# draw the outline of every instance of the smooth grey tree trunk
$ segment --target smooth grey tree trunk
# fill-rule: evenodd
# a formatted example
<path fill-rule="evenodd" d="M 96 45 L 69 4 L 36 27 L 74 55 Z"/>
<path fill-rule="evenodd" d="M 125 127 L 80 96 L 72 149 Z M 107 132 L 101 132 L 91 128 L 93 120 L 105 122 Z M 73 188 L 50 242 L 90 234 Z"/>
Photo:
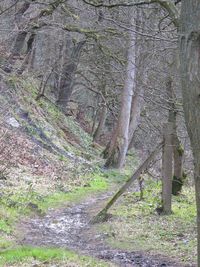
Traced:
<path fill-rule="evenodd" d="M 132 100 L 131 113 L 130 117 L 129 130 L 129 149 L 133 148 L 134 136 L 135 132 L 139 124 L 140 120 L 141 112 L 144 102 L 144 91 L 145 91 L 144 87 L 142 83 L 146 82 L 147 78 L 147 73 L 146 58 L 148 54 L 147 49 L 147 48 L 149 41 L 145 39 L 139 35 L 136 34 L 136 53 L 137 57 L 136 62 L 137 67 L 135 76 L 134 89 L 134 94 Z M 145 19 L 145 15 L 143 11 L 141 10 L 137 10 L 136 29 L 136 31 L 142 31 L 144 27 Z"/>
<path fill-rule="evenodd" d="M 134 134 L 138 126 L 139 125 L 141 112 L 144 100 L 143 98 L 144 96 L 144 88 L 142 87 L 136 91 L 134 97 L 133 95 L 132 102 L 131 113 L 129 127 L 129 138 L 128 147 L 130 150 L 133 146 L 133 142 Z"/>
<path fill-rule="evenodd" d="M 108 167 L 122 168 L 124 165 L 129 143 L 129 126 L 131 110 L 131 107 L 135 78 L 135 33 L 134 31 L 129 33 L 129 39 L 130 37 L 129 46 L 127 60 L 127 66 L 125 82 L 122 94 L 121 107 L 119 117 L 115 131 L 113 136 L 110 142 L 110 145 L 108 151 L 108 157 L 105 166 Z M 130 23 L 134 28 L 135 18 L 135 14 L 133 11 L 130 18 Z"/>

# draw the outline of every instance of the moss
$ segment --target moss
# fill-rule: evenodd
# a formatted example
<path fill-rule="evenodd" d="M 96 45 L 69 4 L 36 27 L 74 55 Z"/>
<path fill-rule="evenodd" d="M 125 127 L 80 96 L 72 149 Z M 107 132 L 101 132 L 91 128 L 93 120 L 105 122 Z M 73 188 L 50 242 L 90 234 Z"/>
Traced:
<path fill-rule="evenodd" d="M 187 175 L 183 170 L 182 177 L 179 177 L 173 176 L 172 185 L 172 194 L 176 196 L 182 191 L 182 188 L 187 177 Z"/>
<path fill-rule="evenodd" d="M 173 176 L 172 183 L 172 194 L 176 196 L 177 195 L 181 192 L 184 180 L 182 177 L 179 177 Z"/>
<path fill-rule="evenodd" d="M 26 128 L 27 132 L 33 136 L 35 136 L 39 137 L 37 132 L 35 128 L 34 130 L 34 127 L 27 124 L 23 122 L 24 127 Z"/>
<path fill-rule="evenodd" d="M 98 40 L 100 37 L 100 36 L 97 31 L 89 29 L 83 28 L 78 27 L 73 25 L 65 25 L 64 28 L 65 30 L 70 31 L 76 32 L 84 34 L 89 38 L 92 38 L 96 40 L 97 42 Z"/>
<path fill-rule="evenodd" d="M 184 152 L 184 148 L 182 144 L 180 144 L 178 148 L 177 149 L 177 150 L 179 154 L 179 156 L 183 156 Z"/>
<path fill-rule="evenodd" d="M 62 114 L 58 107 L 52 103 L 48 101 L 43 98 L 40 98 L 39 102 L 38 100 L 38 105 L 47 112 L 50 117 L 55 120 L 59 120 Z"/>
<path fill-rule="evenodd" d="M 39 88 L 38 83 L 38 81 L 32 77 L 26 76 L 28 77 L 21 77 L 20 81 L 20 85 L 23 87 L 26 92 L 30 93 L 32 98 L 35 99 L 38 93 Z"/>
<path fill-rule="evenodd" d="M 15 88 L 15 85 L 21 81 L 21 80 L 18 76 L 14 75 L 10 75 L 8 76 L 7 76 L 6 80 L 7 84 L 13 88 Z"/>

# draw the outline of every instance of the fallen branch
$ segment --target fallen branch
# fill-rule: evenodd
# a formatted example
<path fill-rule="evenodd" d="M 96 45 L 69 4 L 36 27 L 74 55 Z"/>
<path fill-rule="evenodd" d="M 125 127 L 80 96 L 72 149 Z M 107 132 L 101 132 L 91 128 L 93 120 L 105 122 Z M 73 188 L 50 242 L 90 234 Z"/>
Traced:
<path fill-rule="evenodd" d="M 155 149 L 149 156 L 139 167 L 134 173 L 126 182 L 115 194 L 112 198 L 106 205 L 96 216 L 91 219 L 90 223 L 95 224 L 95 223 L 99 223 L 105 221 L 108 216 L 107 212 L 110 208 L 117 200 L 129 187 L 136 179 L 138 179 L 142 172 L 144 172 L 148 167 L 151 162 L 155 157 L 162 147 L 163 146 L 163 142 L 160 142 Z"/>

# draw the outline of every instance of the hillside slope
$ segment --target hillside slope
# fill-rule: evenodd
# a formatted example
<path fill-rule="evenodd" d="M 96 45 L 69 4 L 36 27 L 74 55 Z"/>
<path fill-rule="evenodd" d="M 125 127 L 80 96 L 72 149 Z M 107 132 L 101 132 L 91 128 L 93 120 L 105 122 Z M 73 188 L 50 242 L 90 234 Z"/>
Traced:
<path fill-rule="evenodd" d="M 6 250 L 16 246 L 16 224 L 22 217 L 37 214 L 43 214 L 51 207 L 63 204 L 76 199 L 80 200 L 84 195 L 94 191 L 105 190 L 107 186 L 105 181 L 99 174 L 94 174 L 95 170 L 98 173 L 98 164 L 101 160 L 99 155 L 101 151 L 99 149 L 93 148 L 91 136 L 82 129 L 74 117 L 64 115 L 53 102 L 48 99 L 42 98 L 38 101 L 35 100 L 38 88 L 38 81 L 29 77 L 20 77 L 2 74 L 0 82 L 0 107 L 1 125 L 0 129 L 1 133 L 0 146 L 0 186 L 1 190 L 0 197 L 0 230 L 1 234 L 0 241 L 0 250 Z"/>

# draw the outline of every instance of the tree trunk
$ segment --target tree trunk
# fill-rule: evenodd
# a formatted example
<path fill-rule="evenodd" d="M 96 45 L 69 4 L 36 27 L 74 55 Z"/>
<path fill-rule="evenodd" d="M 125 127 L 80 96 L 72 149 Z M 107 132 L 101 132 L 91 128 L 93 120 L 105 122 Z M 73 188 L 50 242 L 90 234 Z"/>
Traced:
<path fill-rule="evenodd" d="M 141 111 L 143 106 L 144 100 L 144 87 L 143 83 L 147 81 L 147 70 L 146 59 L 148 55 L 148 52 L 146 52 L 148 49 L 149 40 L 145 38 L 144 37 L 144 36 L 136 35 L 136 50 L 137 57 L 136 61 L 137 69 L 135 76 L 135 91 L 134 95 L 132 99 L 132 103 L 130 119 L 129 128 L 129 148 L 130 150 L 133 146 L 134 138 L 134 134 L 139 124 L 140 120 Z M 141 10 L 137 10 L 136 31 L 142 31 L 145 27 L 145 13 Z"/>
<path fill-rule="evenodd" d="M 135 35 L 134 31 L 130 33 L 130 40 L 128 52 L 126 77 L 123 91 L 122 95 L 121 106 L 118 122 L 113 136 L 110 142 L 110 145 L 108 151 L 108 157 L 105 166 L 108 167 L 122 168 L 125 162 L 125 159 L 128 148 L 128 141 L 129 127 L 131 107 L 132 98 L 135 79 Z M 134 25 L 134 12 L 132 12 L 131 17 L 131 24 Z"/>
<path fill-rule="evenodd" d="M 11 50 L 11 58 L 15 56 L 19 56 L 24 46 L 26 37 L 27 37 L 28 32 L 23 30 L 21 30 L 17 33 L 12 49 Z M 18 25 L 20 29 L 21 29 L 25 26 L 22 23 L 22 19 L 24 14 L 29 8 L 31 4 L 31 2 L 29 1 L 24 1 L 24 2 L 19 10 L 16 12 L 15 17 L 15 22 L 20 25 Z"/>
<path fill-rule="evenodd" d="M 18 24 L 21 22 L 23 15 L 29 8 L 31 4 L 31 1 L 24 1 L 24 2 L 19 10 L 16 12 L 15 17 L 15 22 Z M 33 0 L 32 2 L 34 2 Z"/>
<path fill-rule="evenodd" d="M 93 139 L 94 142 L 98 141 L 98 140 L 103 129 L 106 121 L 107 111 L 107 109 L 106 104 L 104 104 L 101 109 L 101 111 L 98 125 L 96 129 L 94 134 Z"/>
<path fill-rule="evenodd" d="M 134 134 L 139 124 L 141 111 L 143 104 L 144 89 L 142 86 L 139 91 L 138 89 L 133 97 L 132 102 L 131 112 L 129 128 L 129 144 L 128 148 L 131 149 L 133 146 L 133 142 Z"/>
<path fill-rule="evenodd" d="M 181 13 L 180 28 L 180 65 L 181 73 L 182 91 L 185 116 L 186 124 L 191 143 L 194 159 L 194 174 L 196 194 L 197 216 L 198 247 L 198 267 L 200 267 L 200 143 L 199 139 L 200 135 L 200 70 L 200 1 L 196 0 L 183 0 L 182 3 Z"/>
<path fill-rule="evenodd" d="M 81 52 L 82 48 L 85 43 L 85 41 L 80 41 L 74 49 L 73 47 L 73 51 L 71 56 L 70 59 L 66 59 L 64 63 L 63 68 L 60 79 L 59 86 L 59 93 L 57 103 L 62 109 L 65 109 L 69 101 L 72 94 L 74 81 L 75 77 L 75 73 L 78 65 Z M 68 41 L 67 44 L 65 45 L 68 45 Z M 70 61 L 70 63 L 67 62 Z"/>
<path fill-rule="evenodd" d="M 24 71 L 28 66 L 30 62 L 31 56 L 32 51 L 35 38 L 35 33 L 32 33 L 29 38 L 27 42 L 27 48 L 26 55 L 20 68 L 17 72 L 18 74 L 22 74 Z"/>
<path fill-rule="evenodd" d="M 5 63 L 4 69 L 6 72 L 10 72 L 14 69 L 13 68 L 14 61 L 16 57 L 20 57 L 22 50 L 25 44 L 26 38 L 28 34 L 29 33 L 25 30 L 23 30 L 24 26 L 25 25 L 20 25 L 23 15 L 29 8 L 31 3 L 27 1 L 25 1 L 22 5 L 20 9 L 16 12 L 15 16 L 15 20 L 16 24 L 19 24 L 19 31 L 16 35 L 11 49 L 9 58 L 7 59 Z"/>
<path fill-rule="evenodd" d="M 173 195 L 177 195 L 181 192 L 185 177 L 184 178 L 183 167 L 183 156 L 184 150 L 182 147 L 182 145 L 177 135 L 173 136 L 173 144 L 174 162 L 174 171 L 172 183 L 172 193 Z"/>
<path fill-rule="evenodd" d="M 184 180 L 182 166 L 182 162 L 184 150 L 182 147 L 181 141 L 179 139 L 177 132 L 177 123 L 176 119 L 177 115 L 177 111 L 175 101 L 176 101 L 175 96 L 172 85 L 172 80 L 170 77 L 167 79 L 166 86 L 168 98 L 169 116 L 168 121 L 173 124 L 173 131 L 172 138 L 173 152 L 174 168 L 173 172 L 172 189 L 172 194 L 174 195 L 178 195 L 181 191 L 183 184 Z"/>
<path fill-rule="evenodd" d="M 164 142 L 162 160 L 162 213 L 165 214 L 171 214 L 171 209 L 172 191 L 172 159 L 173 151 L 172 140 L 173 128 L 173 124 L 171 123 L 166 123 L 163 128 L 164 136 Z"/>
<path fill-rule="evenodd" d="M 11 59 L 16 56 L 20 56 L 20 54 L 25 44 L 25 40 L 27 36 L 27 32 L 25 31 L 20 31 L 17 35 L 15 39 L 13 47 L 11 51 Z"/>

